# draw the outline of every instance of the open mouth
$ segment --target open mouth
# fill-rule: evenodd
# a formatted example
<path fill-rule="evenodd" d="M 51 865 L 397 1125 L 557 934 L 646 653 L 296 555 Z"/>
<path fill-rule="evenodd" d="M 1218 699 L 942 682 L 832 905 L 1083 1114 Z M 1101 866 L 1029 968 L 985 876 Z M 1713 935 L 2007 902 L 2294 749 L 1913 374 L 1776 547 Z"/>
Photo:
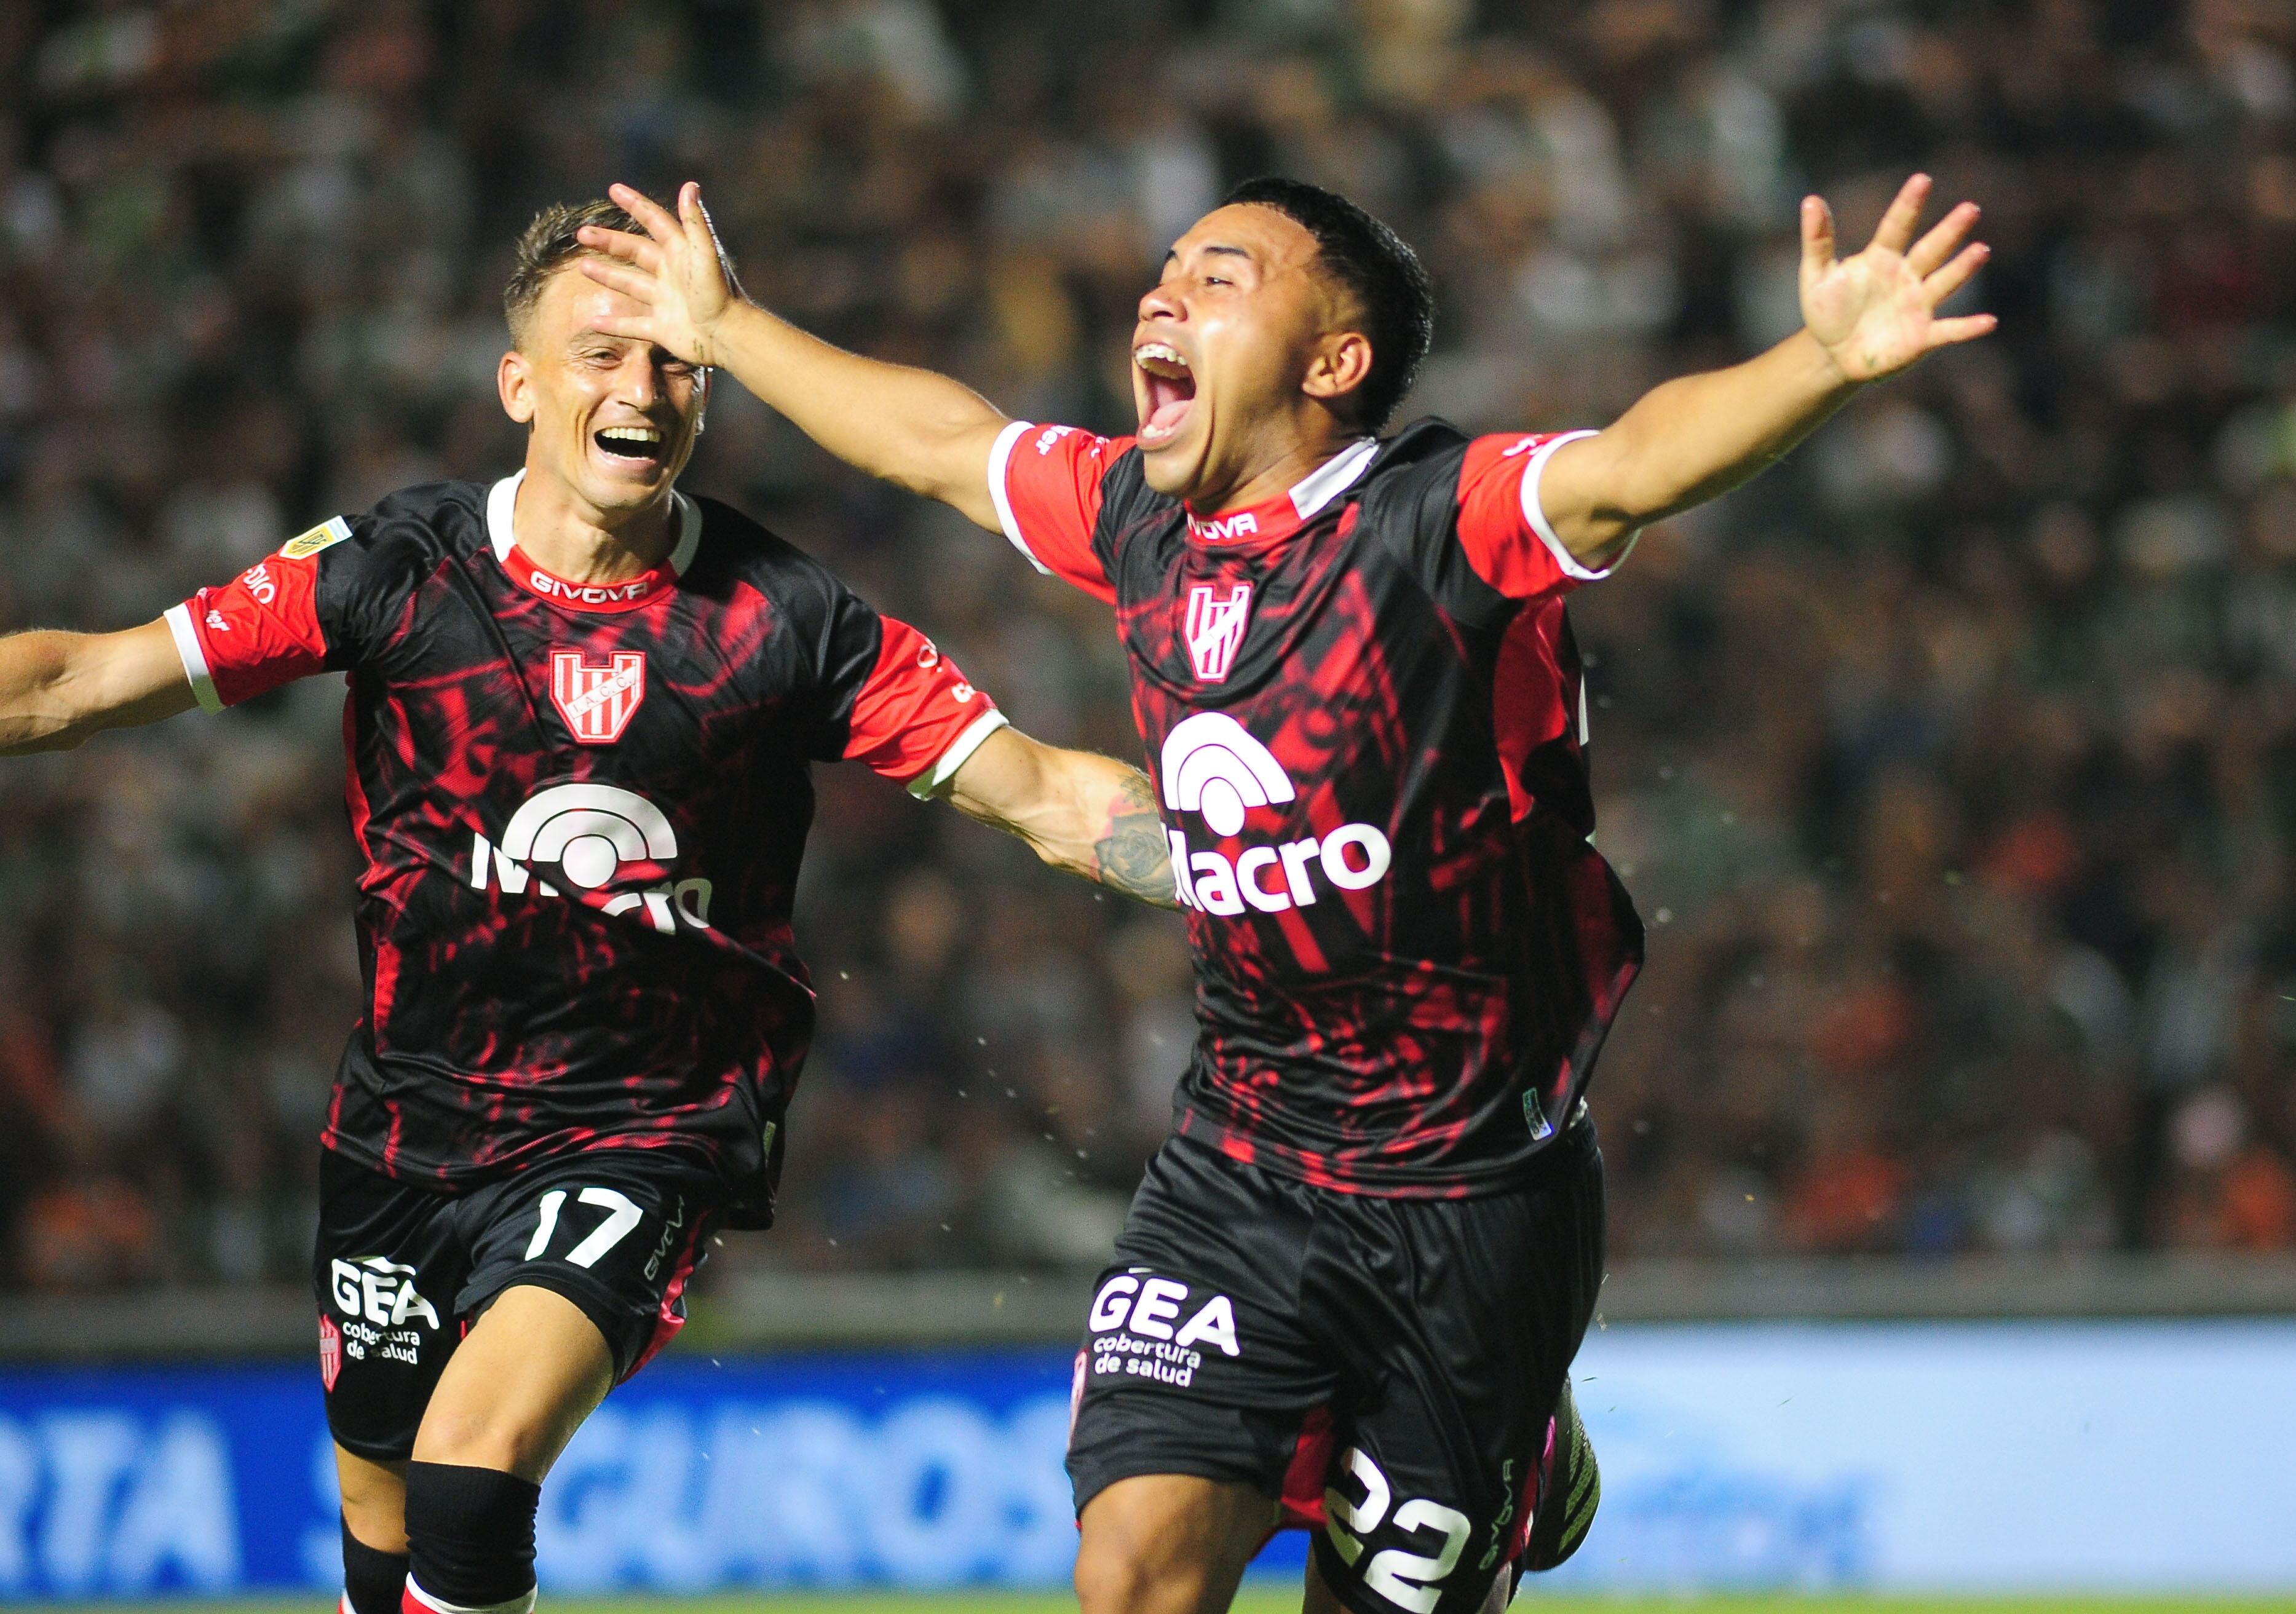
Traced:
<path fill-rule="evenodd" d="M 665 437 L 660 429 L 650 425 L 618 425 L 603 429 L 593 434 L 593 440 L 602 454 L 611 459 L 634 467 L 649 466 L 659 463 L 664 452 Z"/>
<path fill-rule="evenodd" d="M 1146 406 L 1137 436 L 1144 447 L 1155 447 L 1171 439 L 1179 431 L 1192 408 L 1197 389 L 1193 375 L 1185 359 L 1169 344 L 1151 341 L 1135 348 L 1135 361 L 1145 381 Z"/>

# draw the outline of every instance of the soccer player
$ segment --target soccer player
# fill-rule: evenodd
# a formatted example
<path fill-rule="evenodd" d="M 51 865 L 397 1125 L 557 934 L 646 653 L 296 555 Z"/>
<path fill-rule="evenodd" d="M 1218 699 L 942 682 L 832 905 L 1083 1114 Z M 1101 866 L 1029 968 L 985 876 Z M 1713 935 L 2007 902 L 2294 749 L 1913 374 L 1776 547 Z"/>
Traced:
<path fill-rule="evenodd" d="M 1468 437 L 1434 420 L 1382 435 L 1428 346 L 1432 311 L 1427 275 L 1395 233 L 1341 198 L 1296 181 L 1248 182 L 1176 243 L 1140 307 L 1130 354 L 1139 426 L 1126 438 L 1011 421 L 954 381 L 838 351 L 744 300 L 726 274 L 696 186 L 682 189 L 676 217 L 618 188 L 644 236 L 586 232 L 584 273 L 648 307 L 614 329 L 733 374 L 835 455 L 1002 531 L 1032 564 L 1112 603 L 1195 954 L 1201 1036 L 1177 1097 L 1175 1134 L 1152 1163 L 1091 1308 L 1069 1459 L 1083 1528 L 1076 1583 L 1086 1614 L 1218 1610 L 1278 1519 L 1316 1527 L 1307 1607 L 1379 1614 L 1457 1614 L 1506 1602 L 1520 1571 L 1553 1567 L 1582 1539 L 1599 1487 L 1565 1377 L 1597 1296 L 1603 1237 L 1599 1155 L 1580 1094 L 1643 946 L 1631 902 L 1594 847 L 1584 692 L 1563 597 L 1618 565 L 1640 528 L 1734 487 L 1785 452 L 1862 388 L 1994 323 L 1934 313 L 1985 259 L 1967 203 L 1915 239 L 1931 182 L 1916 176 L 1896 196 L 1866 250 L 1839 262 L 1825 203 L 1801 204 L 1803 331 L 1743 365 L 1660 385 L 1604 430 Z"/>
<path fill-rule="evenodd" d="M 503 406 L 529 430 L 523 471 L 500 481 L 417 487 L 319 527 L 146 627 L 103 635 L 24 633 L 0 641 L 0 751 L 67 749 L 100 730 L 227 706 L 323 669 L 346 671 L 347 806 L 361 854 L 357 928 L 370 1002 L 345 1051 L 324 1128 L 316 1264 L 323 1379 L 341 1481 L 347 1614 L 530 1609 L 538 1484 L 584 1417 L 678 1330 L 688 1279 L 718 1227 L 766 1225 L 815 1011 L 791 931 L 791 904 L 814 805 L 809 763 L 844 757 L 1021 836 L 1046 860 L 1147 899 L 1173 902 L 1166 840 L 1137 770 L 1027 740 L 915 629 L 875 612 L 818 563 L 723 504 L 676 491 L 702 422 L 709 376 L 694 364 L 610 329 L 643 310 L 573 272 L 584 226 L 632 227 L 618 208 L 554 207 L 525 232 L 504 299 L 513 345 L 498 366 Z"/>

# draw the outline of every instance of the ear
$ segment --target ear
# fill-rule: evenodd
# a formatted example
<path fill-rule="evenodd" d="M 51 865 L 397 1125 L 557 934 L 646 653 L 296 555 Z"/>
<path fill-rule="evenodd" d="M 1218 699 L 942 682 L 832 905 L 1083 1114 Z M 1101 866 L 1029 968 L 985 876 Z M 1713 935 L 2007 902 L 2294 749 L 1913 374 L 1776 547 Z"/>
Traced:
<path fill-rule="evenodd" d="M 522 425 L 530 424 L 537 412 L 531 369 L 526 356 L 513 348 L 503 355 L 498 364 L 497 373 L 498 396 L 506 414 L 514 422 Z"/>
<path fill-rule="evenodd" d="M 1310 358 L 1300 388 L 1309 397 L 1330 405 L 1361 387 L 1372 370 L 1374 355 L 1369 339 L 1358 332 L 1346 331 L 1327 335 L 1320 341 Z"/>

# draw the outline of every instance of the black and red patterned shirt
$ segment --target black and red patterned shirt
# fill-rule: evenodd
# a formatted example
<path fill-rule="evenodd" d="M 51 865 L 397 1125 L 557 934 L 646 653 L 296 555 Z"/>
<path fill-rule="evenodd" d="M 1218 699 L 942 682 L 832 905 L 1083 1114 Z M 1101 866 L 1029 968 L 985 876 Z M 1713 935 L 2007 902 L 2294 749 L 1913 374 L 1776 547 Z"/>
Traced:
<path fill-rule="evenodd" d="M 814 805 L 810 763 L 853 758 L 923 794 L 944 781 L 1004 719 L 914 628 L 876 613 L 821 565 L 721 504 L 676 495 L 674 552 L 653 571 L 611 586 L 568 582 L 533 561 L 513 541 L 518 479 L 414 487 L 297 538 L 223 588 L 205 591 L 167 614 L 195 692 L 211 711 L 323 669 L 346 672 L 347 801 L 360 854 L 357 930 L 369 1004 L 343 1057 L 322 1143 L 389 1176 L 460 1189 L 572 1150 L 638 1146 L 677 1151 L 724 1177 L 744 1220 L 766 1220 L 781 1152 L 781 1123 L 811 1036 L 814 998 L 791 934 L 791 901 Z"/>
<path fill-rule="evenodd" d="M 1567 1122 L 1642 953 L 1643 930 L 1625 890 L 1593 848 L 1583 687 L 1562 596 L 1593 577 L 1557 540 L 1538 503 L 1538 477 L 1561 436 L 1465 437 L 1439 422 L 1420 422 L 1388 440 L 1362 439 L 1277 500 L 1209 520 L 1146 487 L 1134 442 L 1016 422 L 997 438 L 988 479 L 1006 534 L 1037 566 L 1113 603 L 1131 669 L 1133 707 L 1164 813 L 1193 944 L 1200 1036 L 1176 1102 L 1177 1129 L 1242 1159 L 1319 1185 L 1403 1198 L 1460 1195 L 1508 1182 Z"/>

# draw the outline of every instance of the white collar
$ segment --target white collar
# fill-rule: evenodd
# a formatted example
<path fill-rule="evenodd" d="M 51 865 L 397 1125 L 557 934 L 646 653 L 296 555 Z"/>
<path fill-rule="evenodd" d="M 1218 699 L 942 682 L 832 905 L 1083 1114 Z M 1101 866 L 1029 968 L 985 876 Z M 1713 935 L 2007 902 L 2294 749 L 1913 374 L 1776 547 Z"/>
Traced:
<path fill-rule="evenodd" d="M 1367 437 L 1358 440 L 1292 487 L 1290 494 L 1298 519 L 1303 522 L 1313 517 L 1358 479 L 1379 449 L 1378 439 Z"/>
<path fill-rule="evenodd" d="M 507 565 L 514 544 L 513 518 L 516 496 L 524 476 L 524 469 L 493 484 L 487 500 L 487 522 L 489 539 L 498 560 Z M 672 500 L 676 537 L 668 563 L 674 575 L 682 577 L 693 561 L 701 539 L 702 518 L 698 506 L 681 491 L 673 490 Z"/>

